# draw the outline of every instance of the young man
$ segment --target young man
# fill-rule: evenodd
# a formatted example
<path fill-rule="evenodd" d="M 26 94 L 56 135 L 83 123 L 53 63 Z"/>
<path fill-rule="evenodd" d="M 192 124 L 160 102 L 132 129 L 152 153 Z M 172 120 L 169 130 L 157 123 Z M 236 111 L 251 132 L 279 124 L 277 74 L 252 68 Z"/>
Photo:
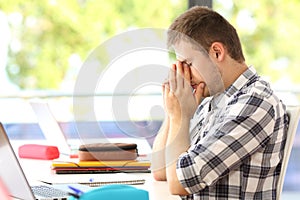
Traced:
<path fill-rule="evenodd" d="M 152 164 L 152 172 L 155 179 L 161 181 L 167 181 L 171 193 L 179 195 L 184 199 L 276 199 L 276 187 L 280 172 L 288 122 L 285 107 L 270 88 L 269 84 L 261 79 L 257 74 L 254 67 L 246 65 L 239 39 L 235 29 L 222 16 L 208 8 L 200 7 L 193 7 L 177 18 L 169 28 L 168 37 L 168 43 L 175 51 L 178 61 L 172 65 L 167 82 L 163 84 L 163 95 L 166 117 L 153 145 Z"/>

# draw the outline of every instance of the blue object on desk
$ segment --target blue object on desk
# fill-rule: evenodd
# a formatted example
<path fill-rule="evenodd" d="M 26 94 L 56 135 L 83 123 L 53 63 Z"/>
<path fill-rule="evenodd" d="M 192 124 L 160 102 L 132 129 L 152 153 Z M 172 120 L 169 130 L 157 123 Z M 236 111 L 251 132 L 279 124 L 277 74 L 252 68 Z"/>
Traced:
<path fill-rule="evenodd" d="M 78 198 L 83 194 L 85 193 L 79 189 L 74 187 L 70 185 L 68 186 L 70 190 L 71 189 L 73 192 L 69 194 L 73 194 L 71 195 L 75 197 Z"/>
<path fill-rule="evenodd" d="M 110 185 L 106 185 L 89 191 L 84 193 L 80 196 L 79 200 L 93 200 L 97 199 L 106 200 L 149 200 L 149 196 L 148 191 L 142 190 L 144 189 L 139 189 L 129 185 L 117 184 L 112 184 Z M 76 198 L 74 197 L 70 197 L 69 200 L 76 200 Z"/>

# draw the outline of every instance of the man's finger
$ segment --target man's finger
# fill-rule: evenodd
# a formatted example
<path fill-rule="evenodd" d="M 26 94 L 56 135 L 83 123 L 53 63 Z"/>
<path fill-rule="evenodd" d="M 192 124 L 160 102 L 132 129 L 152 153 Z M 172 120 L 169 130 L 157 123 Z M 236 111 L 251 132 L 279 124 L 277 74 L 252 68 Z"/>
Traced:
<path fill-rule="evenodd" d="M 200 83 L 196 89 L 195 93 L 194 91 L 194 96 L 196 100 L 197 104 L 201 104 L 199 103 L 203 100 L 204 94 L 205 85 L 204 83 Z"/>
<path fill-rule="evenodd" d="M 177 74 L 176 72 L 177 87 L 181 87 L 181 89 L 184 85 L 183 81 L 184 83 L 183 73 L 184 75 L 183 70 L 183 63 L 179 61 L 177 61 L 176 63 L 177 65 L 175 66 L 177 66 L 176 70 Z"/>
<path fill-rule="evenodd" d="M 191 77 L 190 71 L 190 67 L 187 63 L 183 63 L 184 77 L 185 81 L 184 82 L 184 86 L 190 87 Z"/>
<path fill-rule="evenodd" d="M 169 78 L 170 89 L 173 93 L 175 91 L 177 86 L 176 73 L 176 65 L 174 64 L 173 63 L 171 69 L 170 67 Z"/>

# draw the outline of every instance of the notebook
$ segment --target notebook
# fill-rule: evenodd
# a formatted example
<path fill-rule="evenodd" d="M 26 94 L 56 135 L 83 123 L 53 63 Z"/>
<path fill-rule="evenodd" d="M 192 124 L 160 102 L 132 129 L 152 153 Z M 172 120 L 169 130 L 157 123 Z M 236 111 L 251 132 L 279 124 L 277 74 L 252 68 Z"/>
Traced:
<path fill-rule="evenodd" d="M 48 144 L 53 145 L 58 147 L 60 153 L 62 154 L 69 155 L 72 157 L 77 157 L 78 148 L 71 148 L 71 147 L 68 143 L 66 138 L 62 130 L 50 109 L 48 104 L 44 102 L 30 102 L 30 104 L 37 117 L 38 122 L 41 129 L 46 139 Z"/>
<path fill-rule="evenodd" d="M 55 185 L 64 184 L 78 184 L 85 185 L 91 187 L 96 187 L 104 185 L 113 184 L 137 185 L 144 184 L 145 182 L 145 178 L 141 177 L 136 174 L 131 174 L 125 173 L 119 172 L 121 173 L 97 174 L 76 174 L 75 176 L 70 174 L 51 176 L 45 177 L 40 179 L 40 182 L 41 181 L 48 184 L 57 184 Z"/>
<path fill-rule="evenodd" d="M 5 130 L 1 122 L 0 124 L 0 176 L 4 184 L 8 190 L 8 193 L 13 197 L 18 199 L 29 200 L 36 200 L 34 199 L 43 200 L 67 200 L 70 195 L 66 192 L 47 185 L 38 185 L 30 186 L 21 167 L 19 162 L 11 145 Z"/>

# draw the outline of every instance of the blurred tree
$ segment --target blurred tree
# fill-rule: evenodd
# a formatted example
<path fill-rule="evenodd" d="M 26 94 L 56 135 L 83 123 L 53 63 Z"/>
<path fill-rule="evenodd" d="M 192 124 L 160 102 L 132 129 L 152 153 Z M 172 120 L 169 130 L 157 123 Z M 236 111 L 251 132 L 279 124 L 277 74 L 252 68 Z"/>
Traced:
<path fill-rule="evenodd" d="M 167 28 L 173 19 L 182 12 L 187 9 L 187 1 L 174 0 L 166 1 L 154 0 L 150 2 L 137 0 L 113 0 L 109 1 L 89 0 L 41 0 L 35 1 L 13 0 L 0 0 L 0 10 L 6 13 L 12 34 L 12 38 L 9 48 L 9 55 L 7 67 L 8 74 L 12 81 L 24 89 L 58 89 L 69 67 L 69 60 L 72 56 L 78 55 L 82 61 L 87 57 L 90 51 L 100 44 L 114 35 L 133 27 L 140 27 Z"/>
<path fill-rule="evenodd" d="M 300 63 L 300 58 L 297 50 L 300 44 L 299 38 L 300 32 L 300 25 L 299 27 L 300 17 L 299 13 L 300 7 L 300 1 L 296 0 L 285 1 L 283 0 L 268 0 L 254 1 L 250 3 L 248 1 L 230 0 L 223 1 L 219 0 L 214 0 L 214 9 L 221 12 L 226 18 L 234 24 L 241 38 L 246 58 L 247 63 L 254 65 L 259 72 L 270 79 L 272 82 L 276 82 L 280 80 L 289 80 L 294 83 L 300 83 L 299 75 L 300 71 L 299 65 Z M 285 88 L 286 86 L 281 87 Z"/>
<path fill-rule="evenodd" d="M 131 28 L 140 27 L 167 28 L 175 17 L 187 9 L 187 1 L 173 0 L 166 1 L 154 0 L 150 3 L 146 1 L 134 0 L 113 0 L 109 1 L 89 0 L 43 0 L 35 1 L 13 0 L 0 0 L 0 10 L 6 14 L 11 29 L 12 37 L 10 42 L 7 72 L 11 80 L 22 88 L 27 89 L 57 89 L 61 87 L 61 83 L 70 67 L 70 58 L 79 57 L 76 61 L 80 66 L 80 60 L 84 60 L 94 48 L 114 35 Z M 252 2 L 233 0 L 214 0 L 213 8 L 221 13 L 233 23 L 240 35 L 248 64 L 253 64 L 259 72 L 268 77 L 275 82 L 286 77 L 294 83 L 300 83 L 299 77 L 298 79 L 300 58 L 298 52 L 300 30 L 299 26 L 300 16 L 298 12 L 300 8 L 300 1 L 296 0 L 285 1 L 281 0 L 264 0 Z"/>

